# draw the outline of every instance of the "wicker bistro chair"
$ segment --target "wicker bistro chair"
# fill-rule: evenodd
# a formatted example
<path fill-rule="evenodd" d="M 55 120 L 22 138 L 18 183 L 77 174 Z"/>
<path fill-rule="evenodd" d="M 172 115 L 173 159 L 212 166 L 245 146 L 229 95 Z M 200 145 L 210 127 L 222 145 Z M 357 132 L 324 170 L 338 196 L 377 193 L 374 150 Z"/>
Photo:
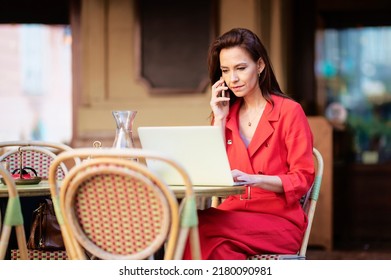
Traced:
<path fill-rule="evenodd" d="M 322 154 L 314 147 L 313 152 L 317 167 L 314 182 L 312 186 L 305 197 L 303 197 L 302 202 L 303 208 L 306 213 L 308 217 L 308 224 L 302 242 L 299 252 L 296 254 L 263 254 L 251 256 L 248 257 L 248 260 L 302 260 L 306 259 L 306 254 L 311 230 L 316 208 L 317 202 L 319 195 L 323 173 L 324 164 Z"/>
<path fill-rule="evenodd" d="M 54 158 L 60 153 L 64 151 L 71 150 L 72 148 L 64 144 L 51 142 L 39 141 L 9 141 L 7 142 L 0 142 L 0 149 L 4 149 L 4 153 L 0 157 L 0 161 L 6 162 L 10 171 L 14 170 L 20 167 L 21 161 L 25 167 L 26 166 L 33 168 L 37 171 L 37 176 L 41 177 L 43 180 L 47 180 L 49 176 L 49 167 Z M 63 178 L 68 169 L 69 168 L 63 162 L 57 170 L 57 174 L 58 178 Z M 21 154 L 23 158 L 19 158 Z"/>
<path fill-rule="evenodd" d="M 21 207 L 20 201 L 14 180 L 8 171 L 6 170 L 0 164 L 0 175 L 2 176 L 4 183 L 7 187 L 9 196 L 5 213 L 5 217 L 1 228 L 0 245 L 0 260 L 4 260 L 8 247 L 8 245 L 12 229 L 13 226 L 15 229 L 20 256 L 21 259 L 28 259 L 28 253 L 24 228 L 24 222 Z"/>
<path fill-rule="evenodd" d="M 27 166 L 36 170 L 38 176 L 42 178 L 42 180 L 48 180 L 50 167 L 55 158 L 62 152 L 72 150 L 72 148 L 64 144 L 51 142 L 39 141 L 10 141 L 6 142 L 0 142 L 0 147 L 6 151 L 0 156 L 0 162 L 6 162 L 10 171 L 14 170 L 22 166 Z M 34 250 L 28 249 L 28 255 L 29 259 L 40 260 L 50 260 L 67 259 L 67 255 L 65 250 L 50 251 L 38 250 Z M 73 161 L 63 162 L 57 166 L 54 175 L 57 179 L 62 179 L 68 172 L 68 167 L 71 167 L 80 163 L 80 159 L 75 158 Z M 17 259 L 21 258 L 19 250 L 11 250 L 11 259 Z M 56 211 L 56 217 L 58 217 Z"/>
<path fill-rule="evenodd" d="M 62 153 L 54 162 L 50 169 L 55 169 L 59 163 L 72 157 L 87 158 L 79 165 L 71 169 L 62 182 L 58 182 L 54 176 L 49 177 L 51 191 L 56 191 L 59 187 L 60 193 L 57 204 L 61 213 L 64 239 L 67 251 L 71 259 L 86 259 L 90 254 L 99 259 L 148 259 L 164 245 L 165 249 L 164 259 L 181 259 L 187 239 L 190 233 L 191 248 L 194 259 L 200 259 L 200 254 L 195 199 L 189 177 L 183 168 L 176 162 L 153 152 L 137 149 L 119 149 L 105 148 L 101 149 L 85 148 Z M 141 162 L 146 159 L 163 161 L 177 169 L 182 176 L 187 189 L 185 198 L 180 206 L 170 188 Z"/>

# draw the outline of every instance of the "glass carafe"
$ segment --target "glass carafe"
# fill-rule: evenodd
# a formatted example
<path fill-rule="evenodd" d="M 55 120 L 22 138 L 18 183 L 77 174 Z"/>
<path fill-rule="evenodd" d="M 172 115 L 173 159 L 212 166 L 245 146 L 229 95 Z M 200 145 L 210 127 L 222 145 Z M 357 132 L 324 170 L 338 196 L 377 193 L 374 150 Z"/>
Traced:
<path fill-rule="evenodd" d="M 113 111 L 112 113 L 115 119 L 117 128 L 116 129 L 116 133 L 113 145 L 114 148 L 135 148 L 134 143 L 132 132 L 133 124 L 134 119 L 137 113 L 137 111 L 125 110 L 127 111 Z"/>

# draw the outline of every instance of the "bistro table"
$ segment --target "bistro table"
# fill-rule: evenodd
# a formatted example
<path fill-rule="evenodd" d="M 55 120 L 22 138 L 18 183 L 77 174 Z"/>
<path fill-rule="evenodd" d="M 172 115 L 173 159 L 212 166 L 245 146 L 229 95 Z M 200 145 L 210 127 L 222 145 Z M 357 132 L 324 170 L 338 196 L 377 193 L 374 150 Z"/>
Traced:
<path fill-rule="evenodd" d="M 48 181 L 43 181 L 38 184 L 24 185 L 16 185 L 17 190 L 20 197 L 26 197 L 43 196 L 50 195 L 50 189 Z M 8 192 L 7 188 L 4 184 L 0 184 L 0 197 L 8 197 Z"/>
<path fill-rule="evenodd" d="M 205 199 L 215 197 L 225 197 L 229 195 L 244 194 L 246 190 L 246 186 L 193 186 L 193 190 L 195 197 Z M 28 197 L 51 196 L 49 183 L 46 179 L 38 184 L 24 185 L 16 185 L 19 197 Z M 170 186 L 175 196 L 179 199 L 185 198 L 186 186 Z M 4 198 L 8 197 L 8 190 L 5 185 L 0 183 L 0 198 Z M 2 211 L 0 206 L 0 224 L 2 220 Z M 204 203 L 199 204 L 200 209 L 204 208 Z"/>
<path fill-rule="evenodd" d="M 193 186 L 193 190 L 196 197 L 211 197 L 215 196 L 220 197 L 224 197 L 230 195 L 240 194 L 244 194 L 246 187 L 244 186 Z M 16 185 L 18 193 L 20 197 L 24 197 L 41 196 L 50 195 L 50 189 L 48 181 L 42 181 L 38 184 L 26 185 Z M 185 196 L 186 186 L 170 186 L 170 187 L 177 198 L 182 198 Z M 4 184 L 0 184 L 0 197 L 8 197 L 8 192 L 6 187 Z"/>
<path fill-rule="evenodd" d="M 193 186 L 193 192 L 196 198 L 202 198 L 200 199 L 215 197 L 225 197 L 229 195 L 242 194 L 246 191 L 246 186 Z M 49 182 L 45 180 L 40 182 L 39 184 L 25 185 L 16 185 L 17 190 L 20 197 L 27 197 L 42 196 L 51 195 L 50 190 L 50 186 Z M 178 199 L 183 199 L 186 195 L 186 186 L 170 186 L 174 194 Z M 0 198 L 4 198 L 8 197 L 8 189 L 4 184 L 0 184 Z M 198 231 L 195 231 L 191 236 L 197 240 L 198 240 Z M 190 234 L 185 231 L 184 235 L 181 230 L 180 235 L 184 236 Z M 0 217 L 0 224 L 2 219 Z"/>

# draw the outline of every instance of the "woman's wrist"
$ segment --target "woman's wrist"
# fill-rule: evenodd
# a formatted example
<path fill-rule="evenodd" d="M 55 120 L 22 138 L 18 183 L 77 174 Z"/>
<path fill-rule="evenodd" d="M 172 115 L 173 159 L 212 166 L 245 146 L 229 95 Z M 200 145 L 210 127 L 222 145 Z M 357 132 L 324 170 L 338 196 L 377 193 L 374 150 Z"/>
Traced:
<path fill-rule="evenodd" d="M 226 120 L 226 116 L 221 116 L 223 117 L 215 117 L 214 120 L 214 125 L 216 126 L 220 126 L 224 125 L 225 127 Z"/>

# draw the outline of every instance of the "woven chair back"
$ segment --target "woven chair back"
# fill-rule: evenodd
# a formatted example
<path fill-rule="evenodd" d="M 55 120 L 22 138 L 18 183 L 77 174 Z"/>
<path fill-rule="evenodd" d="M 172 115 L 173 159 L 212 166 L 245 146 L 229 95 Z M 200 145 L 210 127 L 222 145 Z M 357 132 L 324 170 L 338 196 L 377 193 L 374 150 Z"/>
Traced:
<path fill-rule="evenodd" d="M 89 165 L 86 169 L 80 168 L 77 175 L 72 181 L 67 191 L 65 201 L 65 208 L 69 210 L 67 217 L 73 217 L 69 220 L 71 229 L 79 243 L 89 252 L 101 259 L 145 259 L 151 256 L 151 252 L 156 252 L 163 244 L 167 238 L 171 221 L 171 211 L 169 201 L 175 205 L 175 197 L 166 198 L 160 187 L 143 174 L 141 166 L 124 164 L 112 165 L 112 159 L 104 161 L 100 160 L 94 165 Z"/>

